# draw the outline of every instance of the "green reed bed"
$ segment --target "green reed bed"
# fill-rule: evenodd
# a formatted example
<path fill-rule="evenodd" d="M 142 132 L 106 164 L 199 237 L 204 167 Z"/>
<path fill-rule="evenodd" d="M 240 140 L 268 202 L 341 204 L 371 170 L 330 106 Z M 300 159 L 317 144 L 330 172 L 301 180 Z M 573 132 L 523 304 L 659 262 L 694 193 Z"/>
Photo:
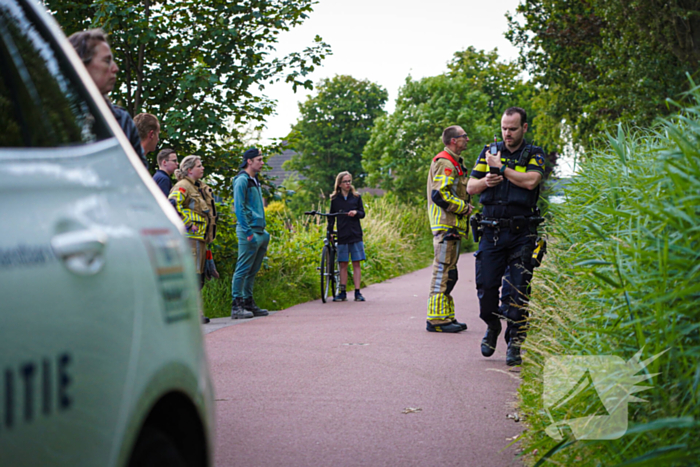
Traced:
<path fill-rule="evenodd" d="M 272 202 L 265 212 L 271 239 L 266 260 L 256 279 L 255 290 L 255 300 L 260 307 L 275 310 L 283 309 L 296 304 L 320 298 L 319 264 L 326 228 L 325 218 L 302 216 L 295 216 L 283 203 Z M 362 221 L 367 260 L 362 265 L 362 280 L 363 286 L 378 282 L 428 266 L 432 259 L 432 247 L 430 229 L 425 208 L 401 203 L 391 196 L 363 199 L 367 216 Z M 230 316 L 230 299 L 231 279 L 235 267 L 236 249 L 235 226 L 229 208 L 225 205 L 221 211 L 226 213 L 222 218 L 222 227 L 213 248 L 221 278 L 208 282 L 202 292 L 205 312 L 209 317 Z M 352 277 L 347 281 L 352 288 Z"/>
<path fill-rule="evenodd" d="M 520 390 L 521 408 L 528 427 L 522 439 L 523 455 L 527 465 L 587 465 L 594 466 L 633 465 L 700 465 L 700 331 L 700 90 L 694 89 L 695 106 L 684 110 L 676 117 L 644 133 L 619 130 L 616 136 L 609 136 L 607 147 L 588 157 L 580 173 L 567 188 L 565 204 L 551 207 L 549 255 L 535 276 L 531 306 L 531 331 L 524 347 L 526 353 Z M 576 440 L 570 432 L 562 441 L 553 440 L 543 431 L 551 422 L 543 403 L 543 371 L 548 357 L 570 355 L 616 355 L 627 361 L 642 348 L 642 360 L 668 350 L 646 368 L 647 374 L 660 373 L 644 384 L 652 387 L 635 395 L 648 402 L 629 402 L 628 433 L 616 440 Z M 563 415 L 567 420 L 582 415 L 580 404 Z"/>

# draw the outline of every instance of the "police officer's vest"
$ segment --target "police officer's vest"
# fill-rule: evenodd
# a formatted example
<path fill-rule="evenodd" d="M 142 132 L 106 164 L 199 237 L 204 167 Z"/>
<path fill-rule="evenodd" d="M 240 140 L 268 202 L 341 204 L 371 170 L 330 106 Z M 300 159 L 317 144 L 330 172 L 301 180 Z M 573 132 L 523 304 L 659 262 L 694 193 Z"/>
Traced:
<path fill-rule="evenodd" d="M 519 187 L 504 177 L 503 182 L 494 187 L 487 188 L 480 196 L 480 202 L 484 205 L 506 205 L 532 209 L 536 208 L 539 195 L 539 184 L 535 189 L 531 190 Z M 533 154 L 544 153 L 541 148 L 532 146 L 531 144 L 524 144 L 518 156 L 518 151 L 510 156 L 506 163 L 509 168 L 524 172 L 529 162 L 530 158 Z M 504 146 L 502 142 L 498 142 L 498 149 L 503 153 Z"/>

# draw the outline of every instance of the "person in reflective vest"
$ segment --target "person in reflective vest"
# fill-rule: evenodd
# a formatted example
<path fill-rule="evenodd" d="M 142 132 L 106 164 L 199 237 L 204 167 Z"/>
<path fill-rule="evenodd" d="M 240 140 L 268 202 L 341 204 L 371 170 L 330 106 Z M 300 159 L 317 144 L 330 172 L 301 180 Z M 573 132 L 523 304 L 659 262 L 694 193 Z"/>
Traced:
<path fill-rule="evenodd" d="M 179 169 L 174 170 L 178 181 L 171 190 L 168 199 L 180 216 L 185 226 L 186 235 L 190 243 L 201 290 L 205 279 L 205 264 L 208 258 L 208 245 L 216 238 L 216 222 L 218 217 L 212 189 L 203 182 L 204 170 L 200 156 L 190 155 L 183 159 Z M 210 322 L 208 317 L 202 317 L 204 323 Z"/>
<path fill-rule="evenodd" d="M 430 332 L 456 333 L 467 329 L 467 325 L 456 321 L 454 301 L 451 294 L 458 279 L 457 266 L 462 238 L 468 234 L 468 216 L 472 209 L 467 192 L 467 178 L 461 154 L 466 147 L 469 139 L 465 131 L 458 125 L 447 127 L 443 132 L 442 141 L 446 148 L 433 158 L 427 180 L 427 197 L 428 211 L 433 238 L 434 252 L 433 268 L 429 294 L 426 329 Z"/>

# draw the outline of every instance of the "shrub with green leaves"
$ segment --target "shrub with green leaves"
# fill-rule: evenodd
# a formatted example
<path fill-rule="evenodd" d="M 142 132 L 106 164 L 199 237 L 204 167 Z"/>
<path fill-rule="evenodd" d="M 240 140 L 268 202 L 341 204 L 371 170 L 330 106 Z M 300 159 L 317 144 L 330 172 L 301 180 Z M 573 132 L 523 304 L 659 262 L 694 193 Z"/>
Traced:
<path fill-rule="evenodd" d="M 682 110 L 677 117 L 662 122 L 652 130 L 636 132 L 618 128 L 617 136 L 608 136 L 609 146 L 588 157 L 567 190 L 565 204 L 551 207 L 549 256 L 535 275 L 531 305 L 531 330 L 524 346 L 526 353 L 520 390 L 521 406 L 529 427 L 523 438 L 524 456 L 529 465 L 696 465 L 700 456 L 700 185 L 700 88 L 691 92 L 696 106 Z M 571 434 L 560 441 L 549 438 L 544 431 L 552 422 L 543 405 L 543 371 L 548 357 L 572 355 L 616 355 L 627 361 L 642 349 L 642 361 L 667 350 L 639 375 L 655 375 L 644 385 L 652 386 L 636 395 L 648 402 L 630 402 L 628 433 L 616 440 L 575 440 Z M 573 410 L 563 418 L 577 418 Z"/>

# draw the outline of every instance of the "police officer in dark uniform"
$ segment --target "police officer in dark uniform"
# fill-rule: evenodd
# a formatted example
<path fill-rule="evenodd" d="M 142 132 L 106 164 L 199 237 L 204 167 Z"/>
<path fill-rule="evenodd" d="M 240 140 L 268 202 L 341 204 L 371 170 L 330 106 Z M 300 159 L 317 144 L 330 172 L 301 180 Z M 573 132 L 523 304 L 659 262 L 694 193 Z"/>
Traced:
<path fill-rule="evenodd" d="M 537 240 L 537 225 L 541 220 L 537 208 L 539 185 L 543 178 L 545 165 L 542 149 L 525 142 L 524 137 L 528 127 L 526 111 L 517 107 L 511 107 L 504 112 L 501 122 L 503 142 L 497 144 L 493 155 L 490 146 L 484 147 L 471 173 L 467 188 L 470 195 L 480 194 L 480 201 L 483 206 L 481 217 L 474 218 L 483 231 L 476 256 L 476 283 L 480 305 L 480 318 L 485 321 L 488 327 L 481 344 L 482 355 L 489 357 L 494 353 L 498 336 L 502 330 L 499 309 L 499 292 L 505 271 L 509 271 L 506 280 L 510 282 L 509 305 L 505 311 L 505 318 L 507 322 L 506 339 L 508 343 L 506 362 L 509 366 L 521 364 L 520 347 L 526 332 L 527 306 L 533 269 L 532 256 Z"/>

